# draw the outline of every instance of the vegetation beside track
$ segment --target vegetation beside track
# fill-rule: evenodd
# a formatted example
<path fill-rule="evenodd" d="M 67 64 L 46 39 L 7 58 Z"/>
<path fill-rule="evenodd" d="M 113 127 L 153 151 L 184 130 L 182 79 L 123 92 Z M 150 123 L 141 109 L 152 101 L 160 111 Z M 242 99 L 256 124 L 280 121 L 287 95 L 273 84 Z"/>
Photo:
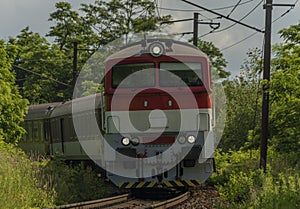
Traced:
<path fill-rule="evenodd" d="M 52 206 L 89 200 L 102 198 L 107 195 L 112 191 L 109 186 L 105 185 L 103 181 L 92 168 L 86 167 L 82 164 L 71 166 L 73 165 L 66 165 L 62 160 L 53 160 L 38 158 L 40 159 L 29 158 L 24 152 L 10 144 L 0 141 L 0 208 L 43 208 Z"/>
<path fill-rule="evenodd" d="M 275 208 L 279 209 L 284 208 L 295 209 L 300 207 L 300 168 L 295 159 L 294 154 L 279 154 L 274 151 L 274 149 L 269 149 L 269 160 L 267 172 L 265 173 L 260 169 L 258 169 L 259 161 L 259 150 L 235 151 L 227 153 L 221 152 L 220 150 L 216 152 L 216 160 L 218 167 L 218 172 L 211 177 L 207 183 L 215 186 L 219 192 L 222 202 L 216 205 L 217 208 L 236 208 L 271 209 Z"/>
<path fill-rule="evenodd" d="M 49 184 L 43 184 L 41 180 L 41 168 L 35 163 L 29 160 L 29 158 L 21 151 L 13 146 L 0 141 L 0 204 L 0 208 L 4 208 L 8 209 L 13 208 L 41 208 L 51 206 L 55 203 L 56 193 L 51 187 L 50 189 Z"/>
<path fill-rule="evenodd" d="M 59 159 L 55 159 L 53 160 L 44 160 L 42 163 L 42 169 L 44 173 L 44 177 L 46 181 L 50 181 L 51 187 L 56 192 L 55 205 L 67 204 L 91 200 L 99 199 L 107 196 L 113 191 L 110 185 L 104 183 L 104 178 L 100 176 L 97 172 L 90 167 L 86 166 L 82 163 L 74 165 L 70 164 L 65 164 L 65 162 Z"/>

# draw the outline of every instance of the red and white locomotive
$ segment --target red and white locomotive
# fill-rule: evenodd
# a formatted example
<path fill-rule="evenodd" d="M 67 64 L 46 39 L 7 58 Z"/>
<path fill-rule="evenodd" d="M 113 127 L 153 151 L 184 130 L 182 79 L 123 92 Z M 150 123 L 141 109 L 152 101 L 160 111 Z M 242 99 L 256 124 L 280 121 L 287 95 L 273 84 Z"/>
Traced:
<path fill-rule="evenodd" d="M 49 154 L 59 154 L 69 160 L 85 160 L 89 157 L 99 164 L 106 170 L 107 177 L 116 185 L 122 188 L 182 187 L 190 187 L 198 185 L 205 181 L 213 171 L 213 154 L 214 138 L 212 132 L 213 119 L 212 112 L 212 96 L 210 72 L 210 63 L 206 55 L 190 44 L 169 39 L 145 39 L 127 46 L 107 58 L 105 62 L 105 70 L 104 93 L 76 99 L 60 104 L 54 104 L 50 107 L 40 106 L 44 111 L 38 110 L 41 115 L 38 120 L 44 123 L 42 132 L 44 146 L 48 148 Z M 34 116 L 39 108 L 36 106 L 29 109 L 29 113 L 25 122 L 25 127 L 33 132 L 34 127 L 30 128 L 30 124 L 34 124 Z M 27 150 L 34 148 L 28 144 L 35 141 L 27 135 L 22 143 Z M 89 108 L 88 103 L 92 103 L 94 107 Z M 96 121 L 96 125 L 91 123 L 91 119 Z"/>

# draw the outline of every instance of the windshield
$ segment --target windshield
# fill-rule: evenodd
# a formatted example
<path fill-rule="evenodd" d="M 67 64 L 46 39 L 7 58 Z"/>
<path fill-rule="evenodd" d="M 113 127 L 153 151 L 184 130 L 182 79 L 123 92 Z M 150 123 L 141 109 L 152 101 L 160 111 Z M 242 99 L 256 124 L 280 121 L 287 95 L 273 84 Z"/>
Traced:
<path fill-rule="evenodd" d="M 112 71 L 112 88 L 116 88 L 121 84 L 120 88 L 137 88 L 154 87 L 155 85 L 155 67 L 154 63 L 136 63 L 134 64 L 121 64 L 113 66 Z"/>
<path fill-rule="evenodd" d="M 202 68 L 201 63 L 186 63 L 176 62 L 178 63 L 170 62 L 162 62 L 161 64 L 160 62 L 159 76 L 159 80 L 160 86 L 164 87 L 168 87 L 185 86 L 183 85 L 192 86 L 203 86 L 202 77 Z"/>

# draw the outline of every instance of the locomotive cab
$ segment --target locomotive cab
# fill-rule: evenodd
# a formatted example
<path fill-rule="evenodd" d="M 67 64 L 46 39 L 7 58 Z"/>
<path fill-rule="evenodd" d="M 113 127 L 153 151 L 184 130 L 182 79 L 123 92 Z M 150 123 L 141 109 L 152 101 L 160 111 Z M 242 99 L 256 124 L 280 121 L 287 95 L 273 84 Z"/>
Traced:
<path fill-rule="evenodd" d="M 189 44 L 167 39 L 150 39 L 132 44 L 107 58 L 106 62 L 105 97 L 104 126 L 106 143 L 116 152 L 110 152 L 105 147 L 106 165 L 111 169 L 107 176 L 117 185 L 124 188 L 133 188 L 163 186 L 171 187 L 194 186 L 204 181 L 211 175 L 213 168 L 211 149 L 213 139 L 210 134 L 212 128 L 211 121 L 211 95 L 209 61 L 206 55 Z M 135 177 L 128 177 L 114 174 L 114 170 L 120 170 L 121 166 L 125 173 L 134 173 Z M 145 159 L 152 157 L 161 158 L 160 163 Z M 144 177 L 149 167 L 151 175 Z M 164 154 L 167 150 L 172 150 L 172 154 Z M 147 167 L 152 163 L 161 165 Z M 179 152 L 186 153 L 181 158 Z M 174 144 L 181 148 L 174 148 Z M 208 143 L 210 148 L 206 149 Z"/>

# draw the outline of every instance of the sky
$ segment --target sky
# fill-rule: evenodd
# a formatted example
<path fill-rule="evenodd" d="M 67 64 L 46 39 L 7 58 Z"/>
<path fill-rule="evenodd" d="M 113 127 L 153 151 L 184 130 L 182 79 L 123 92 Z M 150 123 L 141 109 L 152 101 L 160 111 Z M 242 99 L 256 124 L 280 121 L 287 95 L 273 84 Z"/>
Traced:
<path fill-rule="evenodd" d="M 199 9 L 180 0 L 156 0 L 158 6 L 157 11 L 160 15 L 164 15 L 171 14 L 174 20 L 193 17 L 193 12 L 199 12 L 199 19 L 206 22 L 211 21 L 216 23 L 220 23 L 220 27 L 213 33 L 208 33 L 212 30 L 209 25 L 199 24 L 199 35 L 202 40 L 212 42 L 216 47 L 220 49 L 228 63 L 226 69 L 234 75 L 238 74 L 241 66 L 247 57 L 246 53 L 249 49 L 257 47 L 262 50 L 263 44 L 263 34 L 259 32 L 253 35 L 257 31 L 237 24 L 230 26 L 234 23 L 225 19 L 220 19 L 215 15 Z M 61 1 L 66 1 L 71 3 L 73 9 L 77 10 L 81 3 L 93 3 L 95 0 L 0 0 L 0 39 L 7 40 L 9 36 L 16 37 L 27 25 L 34 32 L 40 33 L 43 37 L 48 32 L 50 27 L 53 23 L 48 21 L 49 14 L 55 11 L 55 3 Z M 263 28 L 265 23 L 265 11 L 263 8 L 264 0 L 188 0 L 194 3 L 215 11 L 236 20 L 240 20 L 243 18 L 242 22 L 257 28 Z M 272 44 L 279 43 L 283 41 L 278 34 L 279 30 L 299 23 L 300 19 L 300 3 L 296 0 L 273 0 L 273 3 L 293 4 L 297 2 L 295 8 L 272 24 Z M 193 21 L 175 23 L 165 29 L 170 33 L 192 32 L 193 27 Z M 272 20 L 275 20 L 287 11 L 291 7 L 281 7 L 277 6 L 273 8 Z M 241 3 L 232 12 L 232 10 L 239 1 Z M 186 35 L 182 39 L 188 39 L 192 36 Z M 250 36 L 251 37 L 241 42 L 240 41 Z M 217 30 L 221 30 L 220 32 L 216 32 Z"/>

